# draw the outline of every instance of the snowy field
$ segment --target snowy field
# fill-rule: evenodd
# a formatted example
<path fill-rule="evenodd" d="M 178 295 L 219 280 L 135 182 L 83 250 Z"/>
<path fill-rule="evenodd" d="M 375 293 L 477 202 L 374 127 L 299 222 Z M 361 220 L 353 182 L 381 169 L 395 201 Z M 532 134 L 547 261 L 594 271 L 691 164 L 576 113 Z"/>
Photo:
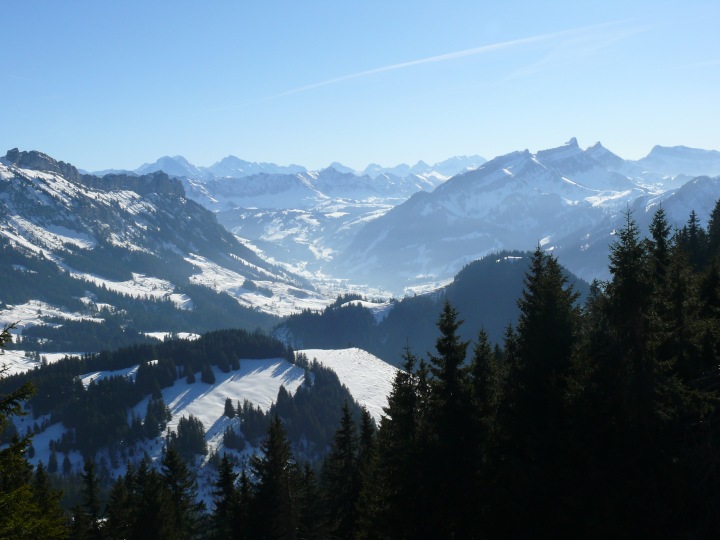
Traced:
<path fill-rule="evenodd" d="M 297 351 L 306 355 L 309 360 L 315 359 L 322 364 L 336 372 L 342 384 L 348 387 L 352 395 L 360 404 L 365 406 L 378 423 L 387 403 L 387 397 L 398 369 L 362 349 L 354 348 L 336 350 L 308 349 Z"/>

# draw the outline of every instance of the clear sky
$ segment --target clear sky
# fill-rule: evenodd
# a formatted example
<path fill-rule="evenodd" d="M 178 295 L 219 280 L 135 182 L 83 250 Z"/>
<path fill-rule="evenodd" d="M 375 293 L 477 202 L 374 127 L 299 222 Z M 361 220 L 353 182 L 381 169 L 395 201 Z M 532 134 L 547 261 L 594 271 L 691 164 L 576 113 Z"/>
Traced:
<path fill-rule="evenodd" d="M 487 158 L 525 148 L 535 151 L 560 145 L 575 135 L 583 148 L 599 141 L 623 158 L 636 159 L 648 153 L 654 144 L 720 149 L 720 4 L 717 0 L 529 1 L 277 1 L 69 1 L 4 0 L 0 5 L 0 155 L 12 147 L 39 150 L 88 170 L 134 168 L 165 155 L 182 155 L 197 165 L 210 165 L 230 154 L 246 159 L 321 168 L 336 160 L 359 170 L 373 161 L 386 166 L 423 159 L 431 164 L 455 155 L 479 154 Z"/>

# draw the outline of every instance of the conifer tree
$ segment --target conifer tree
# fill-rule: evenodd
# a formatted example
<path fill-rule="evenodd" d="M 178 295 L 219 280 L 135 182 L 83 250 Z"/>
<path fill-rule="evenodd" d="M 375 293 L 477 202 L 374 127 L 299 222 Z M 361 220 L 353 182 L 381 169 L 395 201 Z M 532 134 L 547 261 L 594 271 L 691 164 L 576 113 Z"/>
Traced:
<path fill-rule="evenodd" d="M 97 540 L 104 538 L 104 533 L 101 522 L 102 515 L 101 510 L 99 478 L 97 478 L 94 461 L 90 458 L 85 458 L 82 476 L 83 484 L 83 500 L 81 522 L 84 525 L 82 533 L 82 538 Z"/>
<path fill-rule="evenodd" d="M 198 538 L 201 533 L 200 524 L 205 507 L 203 502 L 197 502 L 197 485 L 186 463 L 175 449 L 171 446 L 165 450 L 162 462 L 162 479 L 169 500 L 169 504 L 172 514 L 172 527 L 176 533 L 175 537 L 190 540 L 194 538 Z"/>
<path fill-rule="evenodd" d="M 220 539 L 232 538 L 233 525 L 236 519 L 234 515 L 238 512 L 239 500 L 239 496 L 237 488 L 235 484 L 238 476 L 230 459 L 226 453 L 223 453 L 218 471 L 218 480 L 212 484 L 216 488 L 213 492 L 215 508 L 213 513 L 214 529 L 214 537 Z"/>
<path fill-rule="evenodd" d="M 718 199 L 709 217 L 707 231 L 707 250 L 708 260 L 711 261 L 720 257 L 720 199 Z"/>
<path fill-rule="evenodd" d="M 303 467 L 301 476 L 298 500 L 298 539 L 305 540 L 320 540 L 327 537 L 323 515 L 323 502 L 320 490 L 313 470 L 309 463 L 306 461 Z"/>
<path fill-rule="evenodd" d="M 253 456 L 250 463 L 253 475 L 256 479 L 256 485 L 250 513 L 250 537 L 263 538 L 295 539 L 297 528 L 297 506 L 296 491 L 297 471 L 292 451 L 279 417 L 275 416 L 269 427 L 267 436 L 261 445 L 262 456 Z"/>
<path fill-rule="evenodd" d="M 577 293 L 569 286 L 560 266 L 554 257 L 546 254 L 538 247 L 532 256 L 521 297 L 518 303 L 520 310 L 517 329 L 515 360 L 508 367 L 510 371 L 502 422 L 504 452 L 507 456 L 499 480 L 505 507 L 503 515 L 507 518 L 516 504 L 518 509 L 512 534 L 522 536 L 529 534 L 532 526 L 551 527 L 556 515 L 563 513 L 562 502 L 557 496 L 571 480 L 571 474 L 565 471 L 565 451 L 570 406 L 567 400 L 573 374 L 573 354 L 578 334 Z M 507 487 L 512 487 L 516 495 L 508 494 Z"/>
<path fill-rule="evenodd" d="M 227 397 L 225 402 L 224 409 L 224 416 L 228 417 L 229 418 L 234 418 L 236 414 L 236 412 L 233 406 L 232 400 L 228 397 Z"/>
<path fill-rule="evenodd" d="M 427 514 L 434 513 L 435 518 L 428 524 L 440 526 L 435 532 L 431 529 L 428 533 L 446 537 L 467 537 L 469 525 L 468 520 L 476 487 L 473 474 L 467 474 L 472 467 L 473 438 L 468 428 L 471 422 L 470 390 L 467 367 L 465 363 L 469 342 L 461 341 L 458 331 L 463 322 L 458 317 L 457 311 L 446 300 L 437 324 L 440 334 L 436 341 L 436 354 L 429 354 L 430 379 L 429 384 L 429 403 L 427 423 L 424 428 L 430 439 L 427 449 L 429 453 L 425 465 L 428 469 L 428 485 L 424 487 L 425 492 L 436 493 L 435 502 L 422 510 Z"/>
<path fill-rule="evenodd" d="M 418 494 L 422 486 L 424 472 L 421 459 L 420 423 L 422 404 L 419 396 L 417 368 L 418 359 L 407 346 L 403 352 L 403 366 L 396 373 L 377 435 L 377 451 L 375 463 L 369 478 L 364 485 L 361 497 L 358 538 L 419 538 L 421 533 L 423 517 L 419 511 Z"/>
<path fill-rule="evenodd" d="M 132 530 L 133 523 L 137 509 L 133 503 L 133 494 L 130 489 L 134 483 L 133 476 L 134 474 L 131 466 L 129 466 L 126 475 L 117 479 L 113 484 L 110 491 L 108 504 L 106 511 L 107 519 L 106 526 L 108 540 L 120 540 L 130 538 Z"/>
<path fill-rule="evenodd" d="M 665 285 L 667 271 L 670 264 L 670 253 L 671 249 L 670 236 L 671 230 L 664 211 L 660 206 L 653 216 L 650 227 L 651 239 L 649 242 L 649 250 L 650 262 L 652 266 L 652 277 L 656 283 L 661 287 Z"/>
<path fill-rule="evenodd" d="M 343 405 L 340 426 L 335 434 L 333 445 L 323 467 L 323 487 L 329 530 L 333 537 L 348 538 L 352 536 L 356 517 L 356 505 L 359 491 L 358 441 L 356 428 L 347 401 Z"/>

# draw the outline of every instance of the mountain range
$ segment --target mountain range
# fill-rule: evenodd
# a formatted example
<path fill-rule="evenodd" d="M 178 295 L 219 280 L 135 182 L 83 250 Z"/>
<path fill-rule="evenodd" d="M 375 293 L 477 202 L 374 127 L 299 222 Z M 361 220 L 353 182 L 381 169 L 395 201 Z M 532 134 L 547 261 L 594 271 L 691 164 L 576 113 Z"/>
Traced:
<path fill-rule="evenodd" d="M 230 156 L 209 168 L 196 167 L 182 157 L 164 158 L 133 171 L 91 175 L 39 152 L 10 151 L 0 160 L 2 237 L 5 247 L 28 257 L 44 257 L 65 277 L 139 297 L 173 298 L 177 308 L 193 305 L 179 290 L 189 285 L 201 286 L 234 299 L 235 303 L 256 312 L 279 315 L 325 306 L 329 298 L 355 284 L 366 290 L 400 295 L 435 288 L 450 281 L 466 264 L 499 250 L 542 248 L 554 251 L 565 266 L 584 280 L 607 277 L 607 249 L 628 210 L 644 228 L 658 205 L 662 205 L 673 226 L 681 227 L 693 208 L 703 222 L 719 196 L 720 152 L 680 147 L 655 147 L 643 160 L 627 161 L 597 143 L 583 150 L 573 138 L 564 145 L 532 153 L 527 150 L 509 153 L 487 162 L 477 156 L 453 158 L 430 167 L 423 163 L 385 168 L 372 164 L 360 173 L 336 163 L 317 172 L 300 167 L 248 162 Z M 27 265 L 17 263 L 12 269 L 18 277 Z"/>
<path fill-rule="evenodd" d="M 293 165 L 285 168 L 265 163 L 249 163 L 230 156 L 210 168 L 198 168 L 179 157 L 162 159 L 137 171 L 162 170 L 181 179 L 188 197 L 216 213 L 219 222 L 237 235 L 248 240 L 267 257 L 307 277 L 329 276 L 400 294 L 448 282 L 466 263 L 502 249 L 532 249 L 537 245 L 554 250 L 563 264 L 586 280 L 607 277 L 606 263 L 609 243 L 625 211 L 630 210 L 641 225 L 647 224 L 653 211 L 662 204 L 675 226 L 682 226 L 691 206 L 704 220 L 718 195 L 713 179 L 693 181 L 697 176 L 720 176 L 720 152 L 684 147 L 654 147 L 646 157 L 635 161 L 623 159 L 599 143 L 582 150 L 574 138 L 562 146 L 532 153 L 527 150 L 509 153 L 487 162 L 478 156 L 452 158 L 432 166 L 422 163 L 385 168 L 373 163 L 360 172 L 336 163 L 317 172 Z"/>
<path fill-rule="evenodd" d="M 706 176 L 689 181 L 690 175 L 666 176 L 663 171 L 677 171 L 698 155 L 704 158 L 693 161 L 692 171 L 712 175 L 720 174 L 720 165 L 714 152 L 683 149 L 653 149 L 652 156 L 667 155 L 663 170 L 656 172 L 643 167 L 648 161 L 628 162 L 598 144 L 584 150 L 572 139 L 565 145 L 533 154 L 526 150 L 498 157 L 473 170 L 451 178 L 431 192 L 419 192 L 369 223 L 354 236 L 350 244 L 333 258 L 328 270 L 330 274 L 343 275 L 352 281 L 378 284 L 397 292 L 419 284 L 447 280 L 471 261 L 503 249 L 531 250 L 539 245 L 554 252 L 567 268 L 586 280 L 607 277 L 607 255 L 613 232 L 623 220 L 623 212 L 631 211 L 641 226 L 647 224 L 658 205 L 662 205 L 675 226 L 682 226 L 692 208 L 704 221 L 720 195 L 720 181 Z"/>

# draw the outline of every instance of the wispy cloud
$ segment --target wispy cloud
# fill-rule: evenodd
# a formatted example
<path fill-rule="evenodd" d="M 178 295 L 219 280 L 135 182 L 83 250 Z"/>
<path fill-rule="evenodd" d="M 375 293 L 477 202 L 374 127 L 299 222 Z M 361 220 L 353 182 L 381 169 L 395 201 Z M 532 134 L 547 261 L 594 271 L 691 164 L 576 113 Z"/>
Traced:
<path fill-rule="evenodd" d="M 274 95 L 264 97 L 257 100 L 239 105 L 241 107 L 251 106 L 319 88 L 328 86 L 343 82 L 428 64 L 446 62 L 463 58 L 488 54 L 503 50 L 525 47 L 545 42 L 550 42 L 565 39 L 573 39 L 583 36 L 587 38 L 590 32 L 613 27 L 627 21 L 614 21 L 599 24 L 543 34 L 485 45 L 469 49 L 379 67 L 342 76 L 291 89 Z M 212 110 L 217 111 L 237 108 L 238 106 L 229 106 Z"/>
<path fill-rule="evenodd" d="M 600 29 L 596 27 L 591 27 L 596 32 L 576 32 L 551 49 L 539 60 L 512 72 L 504 80 L 505 82 L 531 76 L 552 69 L 556 69 L 578 61 L 584 62 L 590 56 L 601 50 L 646 31 L 646 28 L 622 28 Z"/>

